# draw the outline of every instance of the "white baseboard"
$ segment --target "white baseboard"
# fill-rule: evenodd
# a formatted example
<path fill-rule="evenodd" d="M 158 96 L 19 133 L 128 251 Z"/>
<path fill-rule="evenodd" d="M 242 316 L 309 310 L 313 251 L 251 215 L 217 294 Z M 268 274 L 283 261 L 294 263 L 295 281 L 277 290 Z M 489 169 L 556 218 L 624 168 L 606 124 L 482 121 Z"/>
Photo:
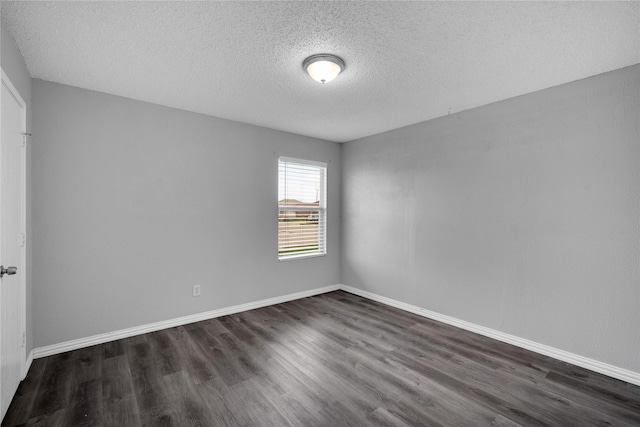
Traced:
<path fill-rule="evenodd" d="M 32 364 L 34 357 L 34 350 L 31 350 L 27 357 L 27 358 L 23 367 L 22 374 L 22 381 L 25 378 Z"/>
<path fill-rule="evenodd" d="M 224 308 L 120 330 L 78 339 L 33 349 L 26 363 L 26 372 L 34 358 L 39 358 L 74 350 L 155 331 L 250 310 L 329 292 L 341 290 L 409 312 L 463 329 L 563 361 L 636 385 L 640 385 L 640 373 L 634 372 L 562 350 L 445 315 L 346 285 L 333 285 L 324 287 Z"/>
<path fill-rule="evenodd" d="M 339 285 L 340 289 L 350 293 L 434 320 L 444 323 L 491 338 L 553 358 L 636 385 L 640 385 L 640 373 L 635 372 L 621 368 L 582 356 L 495 330 L 425 309 L 399 301 L 346 285 Z"/>
<path fill-rule="evenodd" d="M 333 285 L 310 290 L 233 306 L 162 321 L 106 333 L 64 342 L 47 346 L 35 348 L 32 352 L 32 358 L 40 358 L 65 352 L 147 333 L 178 326 L 259 308 L 325 293 L 340 289 L 339 285 Z"/>

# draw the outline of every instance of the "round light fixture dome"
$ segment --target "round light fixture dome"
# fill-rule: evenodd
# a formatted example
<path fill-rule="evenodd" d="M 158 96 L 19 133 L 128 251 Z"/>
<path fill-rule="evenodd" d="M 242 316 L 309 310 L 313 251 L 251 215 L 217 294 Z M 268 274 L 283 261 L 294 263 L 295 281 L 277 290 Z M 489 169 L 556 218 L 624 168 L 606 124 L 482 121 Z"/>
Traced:
<path fill-rule="evenodd" d="M 324 83 L 332 81 L 337 75 L 345 69 L 345 64 L 342 59 L 334 55 L 328 54 L 317 54 L 306 58 L 303 62 L 303 69 L 316 81 L 324 84 Z"/>

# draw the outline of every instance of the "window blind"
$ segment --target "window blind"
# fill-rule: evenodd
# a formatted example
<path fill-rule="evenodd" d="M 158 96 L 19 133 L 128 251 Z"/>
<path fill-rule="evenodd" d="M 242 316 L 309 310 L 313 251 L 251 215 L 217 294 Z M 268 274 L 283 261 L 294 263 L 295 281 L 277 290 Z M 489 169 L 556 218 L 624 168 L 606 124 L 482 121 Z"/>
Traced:
<path fill-rule="evenodd" d="M 279 259 L 286 259 L 322 255 L 326 255 L 326 229 L 327 225 L 326 210 L 326 178 L 327 164 L 291 158 L 280 157 L 278 163 L 279 171 L 278 204 L 279 211 L 278 220 L 278 253 Z"/>

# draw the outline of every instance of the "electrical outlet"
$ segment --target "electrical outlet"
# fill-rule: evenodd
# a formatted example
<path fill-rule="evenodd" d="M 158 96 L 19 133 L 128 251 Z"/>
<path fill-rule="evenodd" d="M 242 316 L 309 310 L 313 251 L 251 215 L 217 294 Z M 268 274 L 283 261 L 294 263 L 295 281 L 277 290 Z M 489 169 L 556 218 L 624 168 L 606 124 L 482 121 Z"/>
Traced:
<path fill-rule="evenodd" d="M 200 296 L 201 292 L 201 286 L 199 285 L 195 285 L 193 286 L 192 295 L 195 296 L 193 297 Z"/>

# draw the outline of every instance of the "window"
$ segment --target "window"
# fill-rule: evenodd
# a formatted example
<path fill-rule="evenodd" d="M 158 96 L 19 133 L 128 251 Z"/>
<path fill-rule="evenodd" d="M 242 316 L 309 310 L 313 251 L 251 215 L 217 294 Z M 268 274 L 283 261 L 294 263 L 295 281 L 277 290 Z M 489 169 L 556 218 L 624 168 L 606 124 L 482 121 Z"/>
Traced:
<path fill-rule="evenodd" d="M 280 260 L 313 256 L 326 255 L 326 164 L 311 161 L 280 157 L 278 166 L 279 170 L 278 204 L 279 208 L 278 225 L 278 256 Z"/>

